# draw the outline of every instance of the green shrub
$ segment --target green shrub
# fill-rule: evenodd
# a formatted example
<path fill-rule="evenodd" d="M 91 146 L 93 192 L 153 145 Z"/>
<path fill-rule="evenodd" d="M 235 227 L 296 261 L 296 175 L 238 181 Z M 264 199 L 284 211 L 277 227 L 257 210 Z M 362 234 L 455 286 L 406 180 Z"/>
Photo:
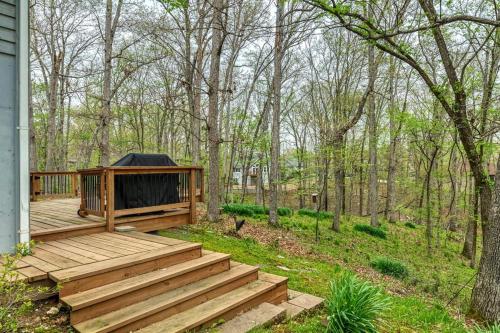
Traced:
<path fill-rule="evenodd" d="M 269 215 L 269 209 L 259 205 L 243 204 L 234 203 L 232 204 L 227 204 L 222 206 L 223 212 L 229 214 L 233 214 L 241 216 L 249 216 L 251 217 L 255 215 Z M 278 210 L 278 215 L 283 216 L 292 216 L 292 211 L 290 208 L 280 207 Z"/>
<path fill-rule="evenodd" d="M 250 209 L 249 208 L 239 204 L 228 204 L 222 206 L 224 213 L 230 214 L 234 214 L 242 216 L 253 216 L 254 212 Z"/>
<path fill-rule="evenodd" d="M 476 326 L 474 332 L 477 333 L 500 333 L 500 324 L 494 324 L 494 325 L 487 327 L 483 328 L 479 326 Z"/>
<path fill-rule="evenodd" d="M 4 261 L 0 268 L 0 332 L 18 332 L 20 328 L 19 318 L 23 315 L 32 311 L 33 307 L 32 299 L 36 299 L 42 294 L 49 292 L 49 288 L 36 286 L 27 283 L 20 276 L 16 270 L 16 262 L 24 256 L 20 253 L 30 253 L 30 247 L 26 244 L 16 246 L 19 253 L 14 256 L 0 254 L 0 260 Z"/>
<path fill-rule="evenodd" d="M 397 261 L 386 258 L 377 258 L 370 263 L 370 266 L 381 273 L 385 275 L 389 275 L 399 279 L 407 277 L 409 274 L 408 268 L 404 264 Z"/>
<path fill-rule="evenodd" d="M 404 225 L 409 228 L 414 229 L 416 228 L 415 224 L 414 224 L 411 222 L 406 222 Z"/>
<path fill-rule="evenodd" d="M 329 212 L 325 211 L 320 211 L 318 212 L 315 210 L 305 208 L 301 208 L 303 209 L 298 210 L 298 215 L 303 216 L 307 216 L 315 218 L 318 216 L 319 219 L 329 219 L 333 217 L 333 214 Z"/>
<path fill-rule="evenodd" d="M 279 207 L 281 208 L 278 208 L 277 212 L 279 216 L 291 216 L 293 212 L 292 211 L 290 208 L 283 207 Z"/>
<path fill-rule="evenodd" d="M 373 236 L 383 239 L 386 239 L 386 232 L 383 230 L 379 228 L 364 224 L 357 224 L 354 226 L 354 230 L 366 233 Z"/>
<path fill-rule="evenodd" d="M 352 273 L 344 273 L 336 280 L 331 282 L 330 289 L 330 293 L 326 301 L 326 306 L 328 314 L 328 321 L 327 332 L 330 333 L 350 332 L 355 333 L 375 333 L 380 325 L 385 312 L 389 309 L 390 305 L 389 299 L 382 293 L 381 289 L 377 288 L 366 282 L 359 281 Z"/>

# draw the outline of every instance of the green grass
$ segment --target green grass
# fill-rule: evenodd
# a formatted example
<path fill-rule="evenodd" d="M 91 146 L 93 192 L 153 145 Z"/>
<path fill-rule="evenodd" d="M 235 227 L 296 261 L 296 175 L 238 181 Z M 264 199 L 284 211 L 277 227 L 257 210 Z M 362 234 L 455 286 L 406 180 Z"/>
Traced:
<path fill-rule="evenodd" d="M 207 224 L 193 225 L 188 229 L 170 230 L 161 232 L 165 236 L 203 243 L 204 248 L 209 250 L 230 253 L 234 260 L 253 265 L 259 265 L 263 271 L 289 277 L 289 288 L 327 298 L 329 294 L 329 283 L 345 271 L 357 272 L 358 278 L 370 282 L 391 292 L 390 298 L 392 306 L 386 318 L 386 328 L 381 332 L 436 332 L 463 333 L 472 331 L 466 329 L 463 321 L 455 319 L 450 313 L 459 313 L 462 319 L 467 312 L 472 285 L 468 285 L 451 304 L 445 308 L 448 301 L 470 278 L 475 272 L 460 255 L 462 244 L 459 240 L 445 239 L 446 234 L 442 232 L 440 242 L 434 241 L 440 247 L 434 247 L 432 258 L 427 257 L 424 230 L 420 228 L 411 229 L 399 224 L 384 224 L 383 228 L 388 238 L 382 242 L 378 238 L 354 230 L 353 225 L 369 223 L 368 219 L 352 216 L 349 220 L 343 219 L 340 233 L 336 233 L 331 230 L 331 220 L 319 220 L 320 238 L 318 243 L 314 242 L 316 218 L 307 216 L 300 216 L 296 214 L 290 217 L 280 217 L 280 225 L 294 234 L 297 240 L 307 251 L 308 255 L 297 256 L 275 246 L 266 246 L 250 238 L 239 239 L 218 233 Z M 325 327 L 321 322 L 327 316 L 324 310 L 306 318 L 302 318 L 283 324 L 271 329 L 261 329 L 254 332 L 324 332 Z M 411 276 L 403 280 L 384 278 L 368 273 L 372 270 L 370 263 L 380 255 L 404 263 L 411 272 Z M 267 220 L 249 217 L 246 222 L 267 228 Z M 289 267 L 289 271 L 280 270 L 277 266 Z M 402 287 L 407 291 L 400 294 Z"/>
<path fill-rule="evenodd" d="M 385 275 L 393 276 L 394 277 L 400 279 L 406 278 L 409 274 L 409 270 L 404 264 L 397 261 L 386 258 L 377 258 L 370 263 L 370 266 L 381 273 Z"/>
<path fill-rule="evenodd" d="M 357 224 L 355 225 L 354 226 L 354 230 L 366 233 L 372 236 L 377 237 L 383 239 L 387 239 L 386 232 L 380 228 L 374 227 L 370 225 L 364 224 Z"/>

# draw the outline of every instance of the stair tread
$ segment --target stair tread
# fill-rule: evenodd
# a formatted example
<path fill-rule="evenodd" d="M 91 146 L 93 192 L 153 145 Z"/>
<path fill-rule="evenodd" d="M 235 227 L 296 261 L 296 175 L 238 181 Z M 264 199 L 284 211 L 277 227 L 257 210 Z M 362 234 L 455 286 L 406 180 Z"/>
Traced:
<path fill-rule="evenodd" d="M 228 311 L 233 309 L 274 288 L 275 284 L 261 280 L 257 280 L 246 285 L 213 299 L 161 321 L 146 327 L 138 331 L 138 333 L 171 333 L 184 332 L 202 325 L 207 322 L 214 320 L 221 316 Z"/>
<path fill-rule="evenodd" d="M 282 321 L 286 316 L 286 310 L 279 306 L 265 302 L 256 307 L 235 317 L 219 326 L 217 332 L 220 333 L 245 333 L 257 327 L 266 326 Z"/>
<path fill-rule="evenodd" d="M 95 304 L 148 286 L 207 266 L 230 258 L 231 255 L 219 253 L 210 253 L 199 258 L 188 261 L 159 270 L 153 271 L 99 287 L 61 298 L 61 301 L 71 307 L 72 310 L 75 311 Z"/>
<path fill-rule="evenodd" d="M 136 253 L 89 264 L 70 268 L 53 272 L 50 273 L 50 278 L 56 282 L 65 282 L 84 278 L 90 276 L 92 276 L 122 268 L 137 265 L 137 264 L 164 257 L 199 248 L 201 248 L 201 244 L 197 243 L 181 243 L 183 244 L 174 245 L 149 251 Z"/>
<path fill-rule="evenodd" d="M 136 303 L 120 309 L 86 321 L 73 326 L 79 332 L 91 333 L 104 332 L 109 332 L 124 326 L 135 321 L 176 305 L 184 301 L 205 293 L 218 287 L 224 285 L 241 277 L 257 271 L 257 267 L 246 265 L 239 265 L 226 271 L 187 285 L 150 298 L 144 301 Z M 262 282 L 271 286 L 271 283 L 262 281 Z"/>

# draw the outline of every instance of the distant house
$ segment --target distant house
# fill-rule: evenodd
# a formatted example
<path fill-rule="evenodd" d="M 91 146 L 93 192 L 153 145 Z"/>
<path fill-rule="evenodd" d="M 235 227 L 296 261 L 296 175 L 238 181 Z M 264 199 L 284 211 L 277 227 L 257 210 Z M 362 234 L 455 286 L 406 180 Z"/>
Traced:
<path fill-rule="evenodd" d="M 247 187 L 255 187 L 257 184 L 257 178 L 259 165 L 251 165 L 248 171 L 247 180 Z M 234 185 L 238 186 L 242 186 L 244 174 L 242 166 L 235 166 L 233 169 L 233 181 Z M 268 184 L 268 170 L 267 166 L 263 166 L 262 172 L 262 176 L 264 184 Z"/>
<path fill-rule="evenodd" d="M 0 70 L 2 77 L 0 84 L 0 166 L 2 173 L 0 180 L 0 253 L 13 251 L 16 243 L 29 241 L 29 163 L 28 122 L 29 51 L 28 46 L 28 1 L 8 0 L 0 0 Z"/>

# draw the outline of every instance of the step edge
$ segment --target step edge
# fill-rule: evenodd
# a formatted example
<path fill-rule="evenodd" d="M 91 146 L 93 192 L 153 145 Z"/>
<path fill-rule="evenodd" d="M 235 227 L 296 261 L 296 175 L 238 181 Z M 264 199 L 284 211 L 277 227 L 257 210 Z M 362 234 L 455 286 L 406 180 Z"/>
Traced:
<path fill-rule="evenodd" d="M 95 332 L 110 332 L 133 322 L 147 317 L 175 306 L 183 302 L 207 293 L 225 284 L 230 283 L 247 276 L 253 274 L 258 271 L 258 267 L 251 266 L 247 265 L 249 270 L 241 272 L 241 273 L 223 282 L 219 281 L 210 286 L 209 287 L 187 295 L 180 295 L 174 299 L 171 299 L 162 303 L 156 304 L 154 309 L 149 311 L 143 309 L 139 312 L 135 312 L 134 315 L 130 316 L 127 318 L 122 318 L 123 320 L 107 327 Z M 102 315 L 77 324 L 73 326 L 79 333 L 78 327 L 82 326 L 90 321 L 98 320 L 103 316 L 108 315 L 108 314 Z M 109 313 L 111 313 L 125 309 L 134 306 L 138 306 L 147 300 L 127 306 L 121 309 Z M 151 297 L 158 297 L 166 293 Z"/>
<path fill-rule="evenodd" d="M 230 255 L 222 254 L 218 255 L 209 255 L 190 260 L 197 260 L 209 256 L 213 256 L 215 257 L 200 263 L 194 266 L 189 266 L 173 272 L 165 272 L 165 275 L 155 277 L 147 281 L 140 282 L 135 285 L 109 293 L 102 297 L 79 303 L 71 304 L 71 299 L 73 296 L 85 294 L 100 288 L 104 287 L 104 286 L 98 287 L 75 294 L 60 298 L 61 302 L 70 307 L 71 311 L 77 311 L 102 302 L 121 296 L 134 291 L 147 288 L 152 285 L 189 273 L 230 259 Z M 106 286 L 113 285 L 118 285 L 130 279 L 136 279 L 149 273 L 138 275 L 127 279 L 105 285 Z M 168 268 L 175 267 L 170 265 Z M 181 263 L 184 264 L 190 261 Z M 158 272 L 157 270 L 152 272 Z"/>
<path fill-rule="evenodd" d="M 102 261 L 95 263 L 102 263 L 112 261 L 120 262 L 131 258 L 144 256 L 150 253 L 150 255 L 137 261 L 131 260 L 112 266 L 108 266 L 105 268 L 99 270 L 86 272 L 75 277 L 60 277 L 63 272 L 83 266 L 91 266 L 92 264 L 78 266 L 60 270 L 49 273 L 49 278 L 57 283 L 62 282 L 62 283 L 67 282 L 76 281 L 81 279 L 90 277 L 116 270 L 125 268 L 157 259 L 174 255 L 196 249 L 201 249 L 201 243 L 181 243 L 183 244 L 174 245 L 164 248 L 172 251 L 160 254 L 155 251 L 147 251 L 123 256 Z"/>
<path fill-rule="evenodd" d="M 239 324 L 235 321 L 238 319 L 250 319 L 255 312 L 267 310 L 265 309 L 260 309 L 264 306 L 273 309 L 272 317 L 265 319 L 267 320 L 259 321 L 253 320 L 253 327 L 249 328 L 251 330 L 262 327 L 269 327 L 275 324 L 282 322 L 286 319 L 286 309 L 277 305 L 267 302 L 263 302 L 255 307 L 241 313 L 221 325 L 216 327 L 217 332 L 231 332 L 232 326 Z"/>
<path fill-rule="evenodd" d="M 203 322 L 205 323 L 215 319 L 236 308 L 278 287 L 276 284 L 269 282 L 261 280 L 257 280 L 250 283 L 250 284 L 259 281 L 263 284 L 262 288 L 256 291 L 252 291 L 252 293 L 243 299 L 239 299 L 235 301 L 231 302 L 230 306 L 226 306 L 222 309 L 218 309 L 212 313 L 203 318 Z M 228 293 L 226 293 L 218 297 L 196 306 L 188 310 L 192 310 L 193 311 L 200 306 L 205 305 L 210 302 L 215 302 L 219 297 L 226 296 Z M 188 323 L 188 325 L 182 328 L 182 331 L 191 330 L 196 328 L 195 323 Z M 158 326 L 171 320 L 176 316 L 170 317 L 158 322 L 149 326 L 157 325 Z M 234 290 L 229 293 L 235 292 L 249 285 L 245 285 Z M 137 333 L 143 332 L 142 329 L 137 331 Z"/>

